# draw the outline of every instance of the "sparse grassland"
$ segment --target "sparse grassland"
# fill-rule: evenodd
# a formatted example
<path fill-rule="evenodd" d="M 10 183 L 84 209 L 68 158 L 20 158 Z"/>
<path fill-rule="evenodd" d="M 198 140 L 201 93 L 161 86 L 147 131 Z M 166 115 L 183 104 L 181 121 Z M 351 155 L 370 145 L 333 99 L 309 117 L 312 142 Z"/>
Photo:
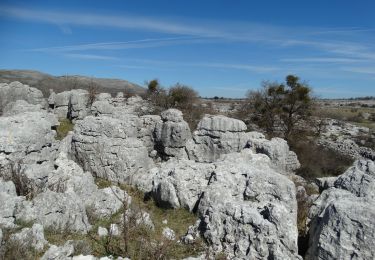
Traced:
<path fill-rule="evenodd" d="M 367 127 L 371 130 L 375 132 L 375 108 L 369 107 L 360 107 L 338 106 L 324 106 L 316 109 L 315 115 L 322 117 L 335 119 L 351 123 L 355 125 Z M 362 115 L 366 114 L 370 114 L 370 117 L 367 119 Z"/>
<path fill-rule="evenodd" d="M 90 223 L 93 225 L 91 231 L 86 235 L 75 234 L 67 232 L 57 232 L 49 228 L 45 232 L 46 239 L 51 243 L 57 245 L 63 245 L 68 239 L 77 240 L 91 248 L 91 252 L 85 252 L 98 256 L 108 255 L 128 257 L 132 259 L 181 259 L 185 257 L 197 255 L 205 251 L 205 246 L 204 242 L 200 240 L 188 245 L 183 244 L 178 241 L 181 236 L 185 234 L 189 226 L 194 224 L 198 218 L 195 215 L 184 209 L 163 209 L 156 206 L 155 202 L 151 199 L 145 200 L 143 193 L 133 187 L 126 185 L 121 185 L 121 188 L 125 190 L 132 198 L 132 202 L 129 206 L 129 209 L 139 212 L 148 211 L 155 227 L 153 231 L 147 226 L 141 225 L 130 227 L 126 239 L 128 243 L 125 250 L 125 241 L 123 232 L 118 236 L 99 237 L 97 233 L 98 227 L 105 227 L 108 231 L 111 224 L 116 224 L 121 225 L 122 221 L 122 216 L 126 209 L 122 208 L 116 213 L 110 217 L 105 219 L 96 219 L 90 216 L 90 210 L 87 211 Z M 164 226 L 175 230 L 176 240 L 174 241 L 167 240 L 162 234 Z M 113 184 L 106 180 L 100 179 L 96 179 L 96 183 L 99 188 L 109 187 Z M 168 224 L 162 224 L 165 219 Z"/>

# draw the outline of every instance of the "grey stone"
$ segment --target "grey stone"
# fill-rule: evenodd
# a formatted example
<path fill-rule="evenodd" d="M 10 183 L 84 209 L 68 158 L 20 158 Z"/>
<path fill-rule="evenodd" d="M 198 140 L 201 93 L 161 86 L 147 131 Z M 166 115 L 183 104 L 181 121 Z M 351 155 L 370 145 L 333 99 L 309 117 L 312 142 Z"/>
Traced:
<path fill-rule="evenodd" d="M 70 260 L 72 257 L 74 253 L 74 242 L 71 240 L 69 240 L 62 246 L 51 245 L 50 247 L 45 253 L 42 257 L 41 260 Z"/>
<path fill-rule="evenodd" d="M 75 90 L 65 91 L 60 93 L 54 94 L 56 93 L 51 93 L 49 100 L 49 104 L 55 114 L 60 119 L 68 118 L 74 120 L 78 119 L 82 119 L 90 112 L 89 95 L 88 90 L 77 89 L 73 89 Z"/>
<path fill-rule="evenodd" d="M 0 117 L 0 176 L 9 179 L 13 178 L 12 174 L 19 174 L 18 170 L 22 167 L 23 164 L 35 164 L 54 159 L 56 155 L 58 142 L 55 139 L 55 131 L 51 129 L 57 126 L 58 122 L 54 115 L 49 113 L 40 111 L 41 112 L 27 112 L 10 116 Z"/>
<path fill-rule="evenodd" d="M 16 100 L 18 101 L 11 102 L 6 105 L 3 110 L 3 116 L 10 116 L 27 112 L 38 112 L 42 110 L 42 105 L 38 104 L 30 104 L 28 103 L 24 100 Z"/>
<path fill-rule="evenodd" d="M 11 196 L 17 196 L 16 189 L 16 188 L 13 182 L 11 181 L 3 181 L 0 177 L 0 193 L 5 193 Z"/>
<path fill-rule="evenodd" d="M 171 240 L 175 240 L 176 238 L 175 232 L 171 229 L 169 227 L 165 227 L 164 229 L 163 227 L 162 234 L 166 239 Z"/>
<path fill-rule="evenodd" d="M 206 189 L 199 203 L 198 212 L 201 217 L 200 230 L 214 252 L 224 251 L 229 256 L 238 259 L 265 259 L 269 258 L 284 259 L 298 259 L 297 238 L 298 234 L 296 225 L 297 207 L 294 184 L 286 177 L 276 172 L 270 168 L 268 159 L 261 155 L 256 155 L 246 149 L 240 154 L 229 154 L 223 157 L 223 161 L 216 163 L 215 175 Z"/>
<path fill-rule="evenodd" d="M 90 230 L 91 226 L 88 221 L 85 208 L 78 196 L 74 193 L 58 193 L 46 190 L 48 191 L 39 194 L 31 201 L 25 201 L 18 205 L 15 215 L 17 220 L 27 222 L 33 222 L 41 224 L 46 228 L 51 228 L 57 230 L 68 230 L 73 232 L 86 233 Z"/>
<path fill-rule="evenodd" d="M 143 210 L 138 210 L 130 208 L 125 211 L 125 212 L 121 219 L 122 223 L 121 223 L 123 228 L 124 224 L 124 219 L 126 223 L 126 224 L 132 226 L 143 226 L 151 230 L 155 229 L 153 222 L 149 213 Z"/>
<path fill-rule="evenodd" d="M 108 230 L 106 228 L 102 227 L 98 227 L 98 236 L 100 237 L 104 237 L 108 236 Z"/>
<path fill-rule="evenodd" d="M 223 251 L 231 257 L 238 259 L 260 259 L 270 257 L 275 257 L 281 259 L 298 259 L 297 246 L 297 238 L 298 234 L 296 225 L 297 209 L 296 194 L 294 184 L 287 177 L 280 174 L 271 168 L 271 161 L 266 155 L 253 153 L 250 149 L 245 149 L 239 153 L 224 154 L 216 163 L 198 163 L 186 160 L 171 160 L 161 165 L 161 170 L 155 175 L 153 194 L 160 205 L 170 207 L 185 207 L 192 211 L 197 211 L 201 220 L 195 225 L 195 229 L 200 231 L 212 250 L 216 252 Z M 189 234 L 194 234 L 193 229 Z"/>
<path fill-rule="evenodd" d="M 24 228 L 19 232 L 11 235 L 9 239 L 11 241 L 16 242 L 19 247 L 19 250 L 28 250 L 32 248 L 38 251 L 42 251 L 47 244 L 48 246 L 48 242 L 44 237 L 44 230 L 42 225 L 38 224 L 34 224 L 31 228 Z"/>
<path fill-rule="evenodd" d="M 186 142 L 191 139 L 191 134 L 190 129 L 188 123 L 183 120 L 181 111 L 174 109 L 169 109 L 162 112 L 161 115 L 162 122 L 157 123 L 155 129 L 155 142 L 156 146 L 161 154 L 168 157 L 187 158 L 187 155 L 185 151 Z"/>
<path fill-rule="evenodd" d="M 199 163 L 189 160 L 183 159 L 181 160 L 170 160 L 161 164 L 159 171 L 155 175 L 153 182 L 153 188 L 152 193 L 155 200 L 160 206 L 168 208 L 186 208 L 192 212 L 203 191 L 210 179 L 215 168 L 215 166 L 209 164 Z"/>
<path fill-rule="evenodd" d="M 132 178 L 139 173 L 144 172 L 153 167 L 153 161 L 148 155 L 148 149 L 138 136 L 139 132 L 140 120 L 137 116 L 127 118 L 127 120 L 108 117 L 104 116 L 98 117 L 87 116 L 77 124 L 74 130 L 72 149 L 73 149 L 77 159 L 81 164 L 85 170 L 92 172 L 95 176 L 116 182 L 132 182 Z"/>
<path fill-rule="evenodd" d="M 220 115 L 206 115 L 199 123 L 196 130 L 200 131 L 204 130 L 209 131 L 230 132 L 243 132 L 247 130 L 247 128 L 244 122 L 240 120 L 235 119 Z"/>
<path fill-rule="evenodd" d="M 246 132 L 246 126 L 243 121 L 223 116 L 216 116 L 206 115 L 199 123 L 197 129 L 193 134 L 193 139 L 187 142 L 186 147 L 189 159 L 199 162 L 213 162 L 220 158 L 221 155 L 240 151 L 246 146 L 248 139 L 248 135 Z"/>
<path fill-rule="evenodd" d="M 334 182 L 334 186 L 324 190 L 318 198 L 314 201 L 309 213 L 309 220 L 310 231 L 309 247 L 306 259 L 371 259 L 375 258 L 375 250 L 373 244 L 375 237 L 375 211 L 373 205 L 375 205 L 374 187 L 375 183 L 375 165 L 373 161 L 367 160 L 360 160 L 355 162 L 346 172 L 339 176 Z"/>
<path fill-rule="evenodd" d="M 118 225 L 116 224 L 110 224 L 109 233 L 112 236 L 119 236 L 120 234 L 120 230 Z"/>
<path fill-rule="evenodd" d="M 298 160 L 297 156 L 294 152 L 289 150 L 289 146 L 285 140 L 280 138 L 273 138 L 270 140 L 260 137 L 262 138 L 249 138 L 247 145 L 251 148 L 257 153 L 262 153 L 267 155 L 271 160 L 274 166 L 278 169 L 282 169 L 287 172 L 292 172 L 300 167 L 300 164 Z"/>
<path fill-rule="evenodd" d="M 319 187 L 319 191 L 322 192 L 322 191 L 332 187 L 334 187 L 334 183 L 337 179 L 337 177 L 322 177 L 320 178 L 316 178 L 315 181 L 316 185 Z"/>
<path fill-rule="evenodd" d="M 11 181 L 4 182 L 1 178 L 0 181 L 0 203 L 1 207 L 0 214 L 0 227 L 7 228 L 13 228 L 17 226 L 14 224 L 15 220 L 15 211 L 18 204 L 25 200 L 25 198 L 23 197 L 17 197 L 15 186 Z"/>
<path fill-rule="evenodd" d="M 17 81 L 8 84 L 6 83 L 0 83 L 0 110 L 4 109 L 7 104 L 19 100 L 24 100 L 31 104 L 35 105 L 39 104 L 42 108 L 46 107 L 47 102 L 46 102 L 41 91 L 37 89 L 21 83 Z"/>

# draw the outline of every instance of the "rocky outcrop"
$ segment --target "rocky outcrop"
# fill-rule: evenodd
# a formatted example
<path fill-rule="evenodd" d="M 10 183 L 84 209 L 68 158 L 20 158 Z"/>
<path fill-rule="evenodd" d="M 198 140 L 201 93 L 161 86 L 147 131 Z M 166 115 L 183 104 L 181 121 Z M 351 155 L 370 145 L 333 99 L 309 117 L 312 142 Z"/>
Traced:
<path fill-rule="evenodd" d="M 219 115 L 215 116 L 207 115 L 199 122 L 197 129 L 193 134 L 193 139 L 187 142 L 186 149 L 188 153 L 189 159 L 199 162 L 213 162 L 219 158 L 223 154 L 234 152 L 238 152 L 245 148 L 248 137 L 246 133 L 246 127 L 245 123 L 239 120 Z"/>
<path fill-rule="evenodd" d="M 35 105 L 39 105 L 44 108 L 46 107 L 46 101 L 43 96 L 42 92 L 36 88 L 30 87 L 19 82 L 16 81 L 8 84 L 6 83 L 0 83 L 0 112 L 4 109 L 6 105 L 12 102 L 19 100 L 23 100 L 30 104 Z"/>
<path fill-rule="evenodd" d="M 333 141 L 325 139 L 320 139 L 317 143 L 323 147 L 330 149 L 341 155 L 355 159 L 369 159 L 374 161 L 375 159 L 375 151 L 367 147 L 363 147 L 358 145 L 357 143 L 350 139 L 340 139 Z"/>
<path fill-rule="evenodd" d="M 252 135 L 249 139 L 247 146 L 253 149 L 256 153 L 260 153 L 265 154 L 270 158 L 273 164 L 276 169 L 281 169 L 287 172 L 292 172 L 298 169 L 300 166 L 297 156 L 294 152 L 289 150 L 289 147 L 286 140 L 279 138 L 273 138 L 270 140 L 265 139 L 264 135 L 256 132 L 252 132 L 248 135 Z"/>
<path fill-rule="evenodd" d="M 82 233 L 87 233 L 91 227 L 86 214 L 86 210 L 84 205 L 75 193 L 59 193 L 48 190 L 39 194 L 31 201 L 24 201 L 17 205 L 17 209 L 15 215 L 16 219 L 23 222 L 32 222 L 41 224 L 46 228 L 60 231 L 65 230 Z"/>
<path fill-rule="evenodd" d="M 3 110 L 3 116 L 10 116 L 23 113 L 30 112 L 38 112 L 42 110 L 43 108 L 41 104 L 31 104 L 27 102 L 24 100 L 16 100 L 18 101 L 11 102 L 6 105 Z"/>
<path fill-rule="evenodd" d="M 190 129 L 188 123 L 183 120 L 182 112 L 178 110 L 174 109 L 169 109 L 161 113 L 162 122 L 157 123 L 155 130 L 155 144 L 161 155 L 168 157 L 187 158 L 185 148 L 187 141 L 191 139 L 191 134 Z"/>
<path fill-rule="evenodd" d="M 1 207 L 0 214 L 0 226 L 4 228 L 13 228 L 17 225 L 14 224 L 15 220 L 15 211 L 18 204 L 19 203 L 25 200 L 25 198 L 23 197 L 17 197 L 16 188 L 13 182 L 11 181 L 3 181 L 0 177 L 0 203 Z"/>
<path fill-rule="evenodd" d="M 197 227 L 210 245 L 211 249 L 216 252 L 223 251 L 231 257 L 238 259 L 262 259 L 269 258 L 292 259 L 298 258 L 297 253 L 297 232 L 296 221 L 297 207 L 294 184 L 286 177 L 276 172 L 270 167 L 271 163 L 267 156 L 259 154 L 255 154 L 248 148 L 239 153 L 233 153 L 225 155 L 214 164 L 196 163 L 192 161 L 168 162 L 161 166 L 161 170 L 154 179 L 153 195 L 161 205 L 173 207 L 184 207 L 197 212 L 201 219 Z"/>
<path fill-rule="evenodd" d="M 375 166 L 374 162 L 367 160 L 360 160 L 355 162 L 353 166 L 335 180 L 334 187 L 324 190 L 320 196 L 314 203 L 309 212 L 310 224 L 310 246 L 307 255 L 307 259 L 373 259 L 375 256 L 375 251 L 373 245 L 375 238 L 375 211 L 373 205 L 375 205 Z"/>
<path fill-rule="evenodd" d="M 89 97 L 89 93 L 87 90 L 77 89 L 78 90 L 73 90 L 57 93 L 51 92 L 50 96 L 48 100 L 50 110 L 60 119 L 70 118 L 71 120 L 82 119 L 88 114 L 90 110 Z"/>
<path fill-rule="evenodd" d="M 40 252 L 44 249 L 44 247 L 48 245 L 48 241 L 44 239 L 44 230 L 42 225 L 38 224 L 34 224 L 31 228 L 24 228 L 19 232 L 11 235 L 9 239 L 9 241 L 17 244 L 19 250 L 28 250 L 33 249 Z"/>
<path fill-rule="evenodd" d="M 40 164 L 45 161 L 55 159 L 58 144 L 55 140 L 55 133 L 54 129 L 58 123 L 55 116 L 46 112 L 41 111 L 39 112 L 27 112 L 10 116 L 0 117 L 0 168 L 1 176 L 8 177 L 14 171 L 13 166 L 23 164 Z"/>
<path fill-rule="evenodd" d="M 104 116 L 100 117 L 88 116 L 78 123 L 74 129 L 73 144 L 73 148 L 76 158 L 85 170 L 92 172 L 95 176 L 116 182 L 131 182 L 132 177 L 139 172 L 146 171 L 153 166 L 153 161 L 148 155 L 148 149 L 144 143 L 138 138 L 139 128 L 141 120 L 137 116 L 119 119 Z"/>
<path fill-rule="evenodd" d="M 197 163 L 193 161 L 185 159 L 180 160 L 169 160 L 168 162 L 162 163 L 153 180 L 152 192 L 155 200 L 160 206 L 167 208 L 185 208 L 191 211 L 197 211 L 196 207 L 203 192 L 207 186 L 211 177 L 212 177 L 215 167 L 214 165 L 205 163 Z"/>

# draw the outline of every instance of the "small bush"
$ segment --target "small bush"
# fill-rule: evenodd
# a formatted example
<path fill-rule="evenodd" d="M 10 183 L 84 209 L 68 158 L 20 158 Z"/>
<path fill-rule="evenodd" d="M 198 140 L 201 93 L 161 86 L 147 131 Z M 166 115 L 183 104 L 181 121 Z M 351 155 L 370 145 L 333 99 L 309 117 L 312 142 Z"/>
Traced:
<path fill-rule="evenodd" d="M 308 180 L 312 180 L 319 177 L 337 176 L 343 173 L 347 168 L 351 166 L 354 160 L 352 158 L 344 156 L 332 150 L 327 149 L 322 147 L 318 145 L 313 141 L 301 141 L 297 142 L 290 142 L 291 148 L 296 153 L 301 164 L 301 167 L 297 170 L 297 174 L 303 177 Z"/>

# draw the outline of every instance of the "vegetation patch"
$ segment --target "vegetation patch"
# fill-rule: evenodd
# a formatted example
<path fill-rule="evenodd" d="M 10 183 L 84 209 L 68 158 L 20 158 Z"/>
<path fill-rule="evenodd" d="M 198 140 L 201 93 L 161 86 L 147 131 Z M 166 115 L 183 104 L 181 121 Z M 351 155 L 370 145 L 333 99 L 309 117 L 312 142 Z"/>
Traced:
<path fill-rule="evenodd" d="M 57 128 L 56 131 L 57 133 L 56 138 L 57 140 L 61 140 L 66 137 L 70 130 L 71 131 L 72 131 L 74 127 L 74 124 L 68 119 L 61 119 L 63 120 L 59 120 L 60 124 Z"/>
<path fill-rule="evenodd" d="M 353 163 L 354 159 L 340 154 L 332 150 L 327 149 L 322 147 L 318 145 L 313 141 L 301 141 L 296 143 L 291 143 L 291 149 L 297 153 L 300 164 L 301 162 L 301 167 L 297 170 L 297 174 L 310 181 L 320 177 L 324 177 L 337 176 L 341 174 L 347 170 Z"/>

